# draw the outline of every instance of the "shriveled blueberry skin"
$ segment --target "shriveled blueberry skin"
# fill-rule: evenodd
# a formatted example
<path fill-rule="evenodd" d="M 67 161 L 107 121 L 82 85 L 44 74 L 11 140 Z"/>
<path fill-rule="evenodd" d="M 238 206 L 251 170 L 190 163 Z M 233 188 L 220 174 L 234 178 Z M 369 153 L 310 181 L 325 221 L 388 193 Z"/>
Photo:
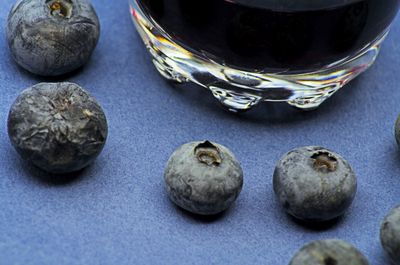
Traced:
<path fill-rule="evenodd" d="M 311 146 L 295 149 L 284 155 L 282 159 L 278 162 L 273 175 L 273 187 L 279 201 L 286 211 L 293 216 L 299 219 L 307 221 L 327 221 L 333 219 L 342 215 L 351 204 L 355 196 L 357 188 L 357 182 L 355 174 L 347 161 L 337 154 L 323 147 Z"/>
<path fill-rule="evenodd" d="M 98 42 L 100 31 L 100 25 L 96 12 L 88 0 L 20 0 L 14 6 L 10 12 L 7 22 L 6 36 L 11 53 L 16 62 L 25 69 L 35 74 L 45 76 L 56 76 L 70 72 L 84 65 L 89 59 Z"/>
<path fill-rule="evenodd" d="M 203 215 L 211 215 L 219 213 L 227 209 L 236 199 L 240 194 L 243 184 L 243 173 L 240 164 L 229 149 L 219 144 L 206 141 L 207 142 L 192 142 L 185 144 L 180 147 L 173 153 L 168 162 L 165 171 L 165 180 L 167 192 L 171 200 L 176 204 L 182 208 L 193 213 Z"/>
<path fill-rule="evenodd" d="M 325 240 L 315 241 L 310 243 L 305 246 L 294 256 L 289 265 L 367 265 L 369 264 L 367 260 L 363 254 L 354 247 L 348 243 L 344 241 L 335 239 Z"/>
<path fill-rule="evenodd" d="M 106 117 L 98 102 L 79 86 L 73 83 L 41 83 L 23 91 L 18 97 L 11 107 L 8 118 L 8 133 L 12 144 L 21 156 L 43 170 L 53 173 L 67 173 L 77 171 L 88 165 L 100 154 L 106 141 L 108 131 Z"/>
<path fill-rule="evenodd" d="M 384 249 L 392 260 L 393 264 L 400 265 L 400 206 L 398 206 L 389 213 L 385 218 L 382 224 L 380 232 L 380 237 L 382 245 Z"/>

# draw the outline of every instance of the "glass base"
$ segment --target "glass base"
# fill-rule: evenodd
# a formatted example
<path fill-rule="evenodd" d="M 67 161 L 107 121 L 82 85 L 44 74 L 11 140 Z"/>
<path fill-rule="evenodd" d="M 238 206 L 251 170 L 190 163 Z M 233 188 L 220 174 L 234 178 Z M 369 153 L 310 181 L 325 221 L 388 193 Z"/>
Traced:
<path fill-rule="evenodd" d="M 137 29 L 153 58 L 153 63 L 162 76 L 177 83 L 193 82 L 210 90 L 216 99 L 231 111 L 241 111 L 248 110 L 263 101 L 281 102 L 283 101 L 295 107 L 306 110 L 311 110 L 316 108 L 342 87 L 370 67 L 376 59 L 382 42 L 387 35 L 387 31 L 353 57 L 349 57 L 329 65 L 317 71 L 299 74 L 252 72 L 236 69 L 215 62 L 203 54 L 195 54 L 176 43 L 155 23 L 148 18 L 140 8 L 136 0 L 130 0 L 131 13 Z"/>

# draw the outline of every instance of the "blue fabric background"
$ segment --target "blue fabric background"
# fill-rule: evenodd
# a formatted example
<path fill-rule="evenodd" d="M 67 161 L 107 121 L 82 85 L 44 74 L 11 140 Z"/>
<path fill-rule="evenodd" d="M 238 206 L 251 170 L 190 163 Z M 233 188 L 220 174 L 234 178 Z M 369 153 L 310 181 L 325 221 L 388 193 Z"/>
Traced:
<path fill-rule="evenodd" d="M 304 244 L 312 240 L 326 238 L 341 238 L 354 244 L 367 256 L 373 265 L 389 264 L 379 244 L 379 229 L 381 220 L 391 208 L 400 202 L 400 156 L 393 134 L 393 126 L 400 109 L 400 19 L 395 23 L 377 62 L 370 70 L 337 94 L 315 112 L 300 112 L 282 104 L 262 104 L 253 111 L 240 115 L 235 115 L 222 110 L 207 91 L 193 86 L 171 86 L 156 73 L 131 21 L 126 0 L 94 1 L 102 26 L 101 40 L 89 64 L 81 71 L 66 78 L 85 87 L 101 102 L 109 120 L 109 137 L 105 149 L 95 164 L 71 180 L 50 181 L 45 174 L 21 161 L 9 143 L 6 128 L 6 121 L 9 107 L 21 90 L 46 79 L 37 78 L 18 68 L 13 62 L 6 46 L 4 30 L 7 14 L 14 0 L 2 0 L 0 14 L 0 124 L 0 264 L 258 264 L 279 265 L 287 264 L 295 252 Z M 272 192 L 271 178 L 275 163 L 287 150 L 303 145 L 323 145 L 343 155 L 351 163 L 359 178 L 359 188 L 355 202 L 346 215 L 337 222 L 319 227 L 310 227 L 295 221 L 282 212 Z M 166 161 L 175 148 L 189 140 L 210 139 L 228 146 L 241 161 L 245 174 L 245 186 L 235 206 L 218 218 L 199 218 L 179 210 L 170 203 L 164 191 L 163 172 Z"/>

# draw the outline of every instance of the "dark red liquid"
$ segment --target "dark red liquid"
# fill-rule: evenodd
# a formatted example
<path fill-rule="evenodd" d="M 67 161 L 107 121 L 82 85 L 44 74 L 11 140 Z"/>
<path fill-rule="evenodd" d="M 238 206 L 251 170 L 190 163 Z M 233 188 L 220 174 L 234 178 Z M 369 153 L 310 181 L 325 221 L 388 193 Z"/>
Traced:
<path fill-rule="evenodd" d="M 245 4 L 232 3 L 225 0 L 138 0 L 144 10 L 179 44 L 191 50 L 202 52 L 212 59 L 240 69 L 283 71 L 287 70 L 298 71 L 317 69 L 330 64 L 357 53 L 364 47 L 372 42 L 386 30 L 396 15 L 399 6 L 400 0 L 363 0 L 339 6 L 313 10 L 274 10 L 269 3 L 269 8 L 255 7 L 250 7 Z"/>

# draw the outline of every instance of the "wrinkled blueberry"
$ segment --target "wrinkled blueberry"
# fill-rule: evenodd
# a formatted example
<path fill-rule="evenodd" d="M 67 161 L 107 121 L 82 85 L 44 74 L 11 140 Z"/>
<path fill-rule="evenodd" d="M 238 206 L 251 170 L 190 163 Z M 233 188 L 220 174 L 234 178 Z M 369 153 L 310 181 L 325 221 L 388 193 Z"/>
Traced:
<path fill-rule="evenodd" d="M 8 132 L 11 142 L 20 155 L 26 160 L 46 171 L 53 173 L 66 173 L 80 170 L 92 162 L 100 153 L 106 141 L 108 128 L 105 114 L 96 100 L 78 85 L 71 83 L 41 83 L 23 91 L 13 104 L 10 110 L 8 120 Z"/>
<path fill-rule="evenodd" d="M 310 146 L 296 149 L 289 152 L 277 163 L 273 177 L 273 184 L 274 190 L 280 202 L 287 212 L 297 218 L 307 221 L 325 221 L 333 219 L 343 214 L 351 204 L 355 196 L 357 185 L 356 176 L 347 161 L 337 154 L 331 151 L 321 147 Z"/>
<path fill-rule="evenodd" d="M 294 256 L 289 265 L 367 265 L 369 264 L 367 260 L 362 253 L 358 251 L 355 247 L 341 240 L 333 239 L 325 240 L 315 241 L 306 245 Z"/>
<path fill-rule="evenodd" d="M 21 0 L 15 4 L 10 13 L 7 22 L 7 38 L 12 56 L 19 65 L 32 73 L 44 76 L 54 76 L 64 74 L 72 71 L 84 65 L 89 59 L 98 42 L 100 29 L 99 21 L 94 9 L 88 0 Z"/>
<path fill-rule="evenodd" d="M 381 242 L 384 249 L 392 260 L 395 265 L 400 264 L 400 206 L 398 206 L 389 213 L 385 218 L 382 224 L 380 234 Z"/>
<path fill-rule="evenodd" d="M 184 209 L 193 213 L 204 215 L 211 215 L 219 213 L 227 209 L 237 198 L 242 188 L 243 182 L 243 173 L 240 164 L 229 149 L 224 146 L 206 141 L 204 142 L 192 142 L 185 144 L 180 147 L 173 153 L 168 162 L 165 171 L 165 180 L 168 195 L 173 202 Z"/>

